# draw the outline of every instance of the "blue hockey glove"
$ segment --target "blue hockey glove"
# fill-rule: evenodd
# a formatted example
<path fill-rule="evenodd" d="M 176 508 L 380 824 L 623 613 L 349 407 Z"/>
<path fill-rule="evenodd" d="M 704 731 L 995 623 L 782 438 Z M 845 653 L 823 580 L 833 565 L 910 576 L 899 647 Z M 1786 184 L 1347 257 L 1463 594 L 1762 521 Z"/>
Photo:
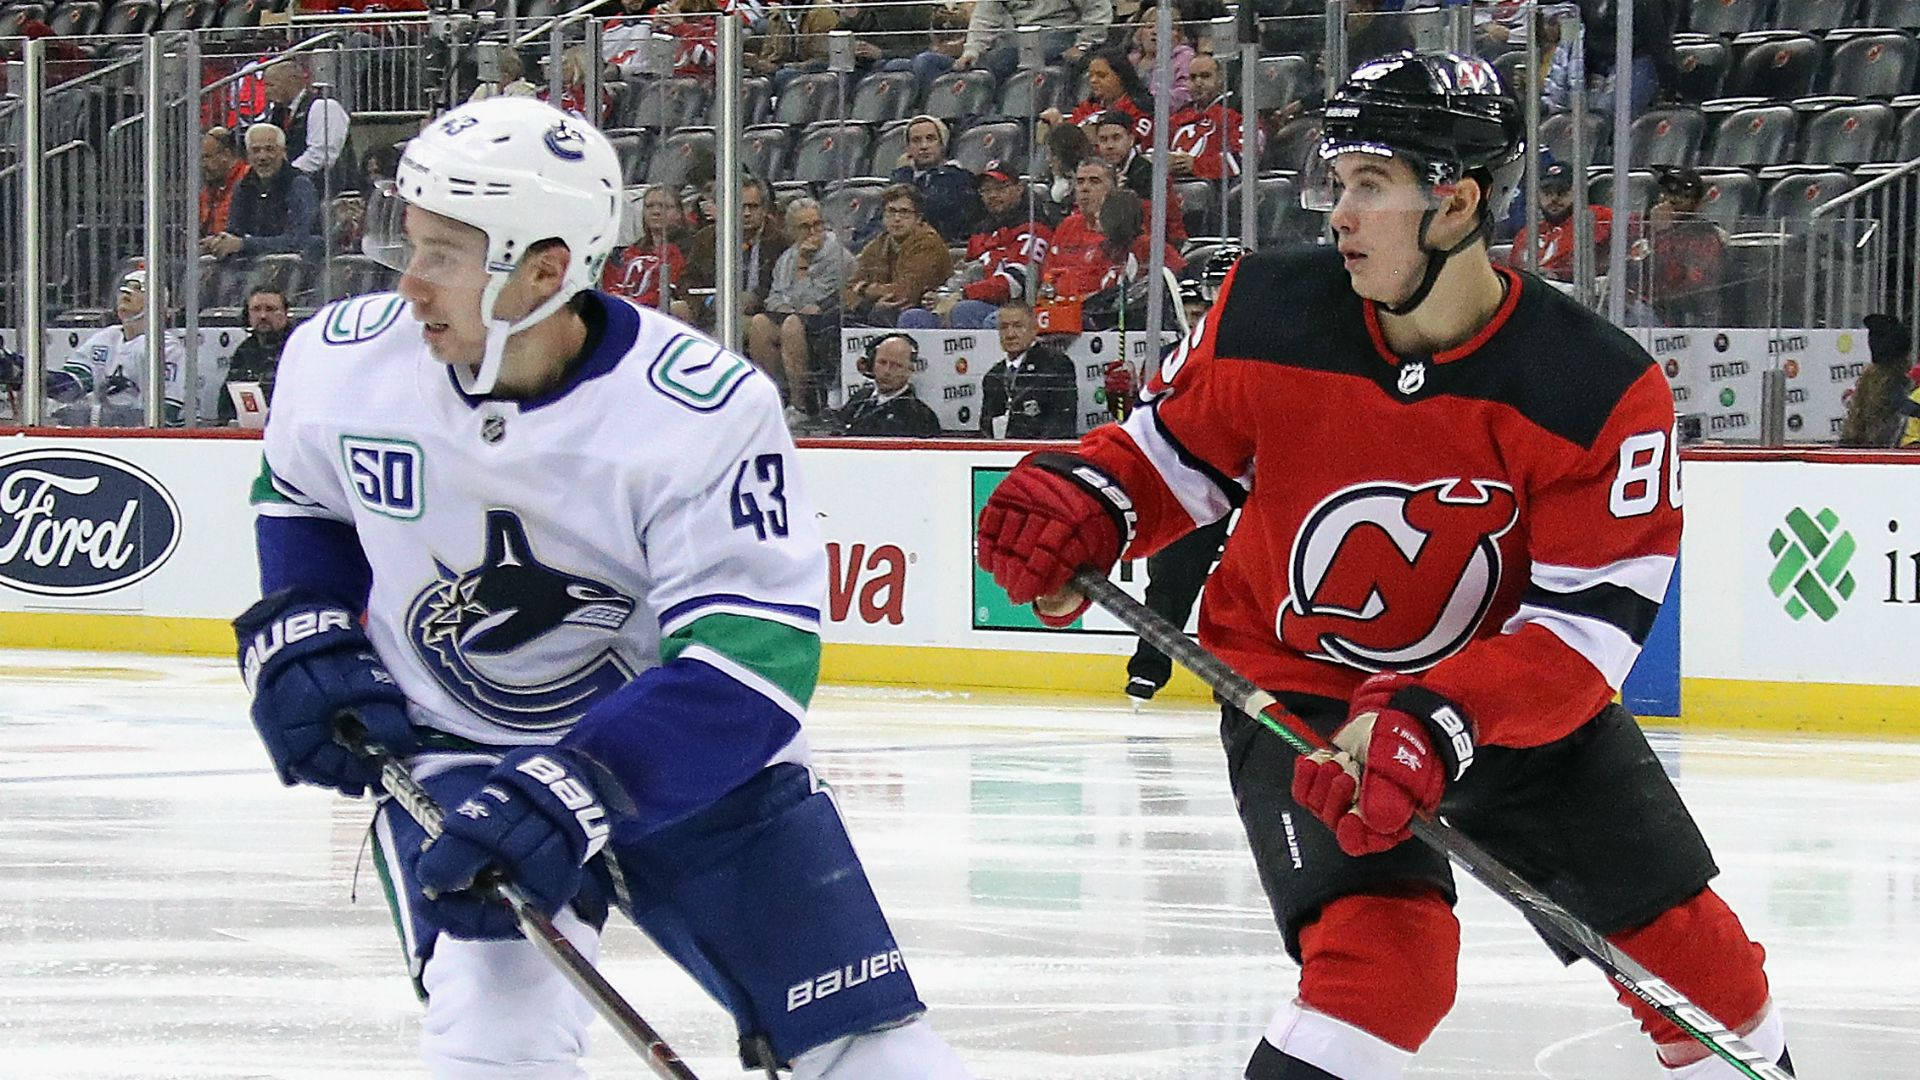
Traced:
<path fill-rule="evenodd" d="M 551 747 L 529 747 L 510 751 L 489 774 L 479 790 L 445 814 L 444 831 L 419 857 L 415 874 L 429 900 L 431 919 L 456 937 L 479 939 L 511 937 L 518 933 L 516 921 L 506 906 L 489 896 L 469 890 L 484 871 L 494 867 L 522 889 L 541 911 L 550 917 L 579 892 L 585 880 L 584 864 L 604 846 L 611 832 L 607 812 L 587 780 L 579 757 Z"/>
<path fill-rule="evenodd" d="M 378 783 L 378 770 L 334 741 L 334 723 L 343 713 L 358 717 L 370 740 L 399 757 L 411 753 L 416 744 L 405 710 L 406 700 L 389 673 L 380 664 L 369 639 L 352 614 L 336 602 L 309 590 L 285 589 L 262 599 L 234 620 L 243 678 L 253 695 L 251 716 L 283 784 L 308 783 L 357 797 Z"/>

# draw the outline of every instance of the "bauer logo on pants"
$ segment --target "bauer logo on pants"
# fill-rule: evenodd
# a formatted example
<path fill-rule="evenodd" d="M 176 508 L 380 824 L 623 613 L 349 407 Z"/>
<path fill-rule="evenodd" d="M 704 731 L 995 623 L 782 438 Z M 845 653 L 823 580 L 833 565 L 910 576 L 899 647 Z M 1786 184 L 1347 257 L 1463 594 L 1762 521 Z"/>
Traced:
<path fill-rule="evenodd" d="M 172 553 L 180 540 L 181 518 L 176 500 L 155 478 L 131 463 L 89 450 L 48 447 L 0 457 L 0 583 L 41 595 L 70 596 L 109 592 L 150 576 Z"/>

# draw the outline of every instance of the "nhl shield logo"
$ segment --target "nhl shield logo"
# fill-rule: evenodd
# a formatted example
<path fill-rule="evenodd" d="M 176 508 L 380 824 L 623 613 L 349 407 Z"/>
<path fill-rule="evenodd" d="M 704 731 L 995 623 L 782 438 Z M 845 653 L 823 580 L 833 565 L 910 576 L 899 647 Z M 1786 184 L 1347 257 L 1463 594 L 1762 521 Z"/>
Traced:
<path fill-rule="evenodd" d="M 1426 380 L 1426 366 L 1424 362 L 1415 361 L 1403 364 L 1400 369 L 1397 382 L 1397 389 L 1404 395 L 1412 396 L 1423 388 Z"/>
<path fill-rule="evenodd" d="M 479 566 L 462 572 L 435 560 L 438 576 L 414 598 L 404 627 L 412 649 L 442 688 L 468 709 L 493 722 L 523 731 L 550 731 L 574 724 L 593 704 L 630 681 L 637 669 L 618 652 L 616 635 L 636 606 L 635 600 L 608 585 L 540 562 L 521 520 L 509 510 L 487 512 L 485 550 Z"/>

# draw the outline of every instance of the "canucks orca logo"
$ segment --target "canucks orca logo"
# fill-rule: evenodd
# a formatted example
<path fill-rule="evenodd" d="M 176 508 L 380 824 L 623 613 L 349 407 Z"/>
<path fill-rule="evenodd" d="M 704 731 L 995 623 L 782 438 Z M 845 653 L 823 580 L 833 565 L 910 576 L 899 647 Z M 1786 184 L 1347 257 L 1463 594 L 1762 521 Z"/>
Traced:
<path fill-rule="evenodd" d="M 557 156 L 565 160 L 575 161 L 584 159 L 585 137 L 563 120 L 555 123 L 545 134 L 544 139 L 546 147 Z"/>
<path fill-rule="evenodd" d="M 447 691 L 473 711 L 497 723 L 524 731 L 546 731 L 571 725 L 598 699 L 629 682 L 636 670 L 615 651 L 613 635 L 631 614 L 636 602 L 607 585 L 541 563 L 533 551 L 521 521 L 509 510 L 489 510 L 485 556 L 478 569 L 457 572 L 436 560 L 439 577 L 416 597 L 407 616 L 407 632 L 416 652 Z"/>

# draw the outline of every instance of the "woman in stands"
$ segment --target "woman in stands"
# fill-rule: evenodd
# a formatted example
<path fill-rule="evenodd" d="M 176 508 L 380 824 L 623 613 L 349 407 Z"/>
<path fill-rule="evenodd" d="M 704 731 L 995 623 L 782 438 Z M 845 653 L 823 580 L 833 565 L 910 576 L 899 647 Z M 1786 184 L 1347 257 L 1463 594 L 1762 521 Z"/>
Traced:
<path fill-rule="evenodd" d="M 1169 64 L 1172 76 L 1169 93 L 1170 113 L 1178 112 L 1191 102 L 1189 83 L 1189 66 L 1197 53 L 1182 12 L 1176 4 L 1169 53 Z M 1159 90 L 1165 76 L 1154 69 L 1157 52 L 1157 5 L 1149 4 L 1140 9 L 1136 17 L 1129 59 L 1137 70 L 1146 70 L 1153 72 L 1148 81 L 1150 103 L 1151 94 Z"/>
<path fill-rule="evenodd" d="M 680 243 L 685 237 L 678 199 L 671 189 L 663 185 L 652 185 L 644 192 L 641 214 L 642 236 L 632 244 L 616 251 L 609 257 L 602 275 L 602 287 L 607 291 L 630 299 L 643 307 L 662 308 L 663 285 L 668 303 L 663 308 L 683 320 L 691 317 L 691 311 L 677 295 L 686 271 L 686 261 Z"/>
<path fill-rule="evenodd" d="M 1063 115 L 1058 108 L 1049 108 L 1040 114 L 1040 120 L 1051 126 L 1065 122 L 1080 126 L 1090 125 L 1107 110 L 1118 110 L 1133 119 L 1135 137 L 1144 147 L 1152 138 L 1153 101 L 1150 91 L 1125 53 L 1117 49 L 1103 49 L 1094 53 L 1086 66 L 1090 96 L 1080 103 L 1071 114 Z"/>

